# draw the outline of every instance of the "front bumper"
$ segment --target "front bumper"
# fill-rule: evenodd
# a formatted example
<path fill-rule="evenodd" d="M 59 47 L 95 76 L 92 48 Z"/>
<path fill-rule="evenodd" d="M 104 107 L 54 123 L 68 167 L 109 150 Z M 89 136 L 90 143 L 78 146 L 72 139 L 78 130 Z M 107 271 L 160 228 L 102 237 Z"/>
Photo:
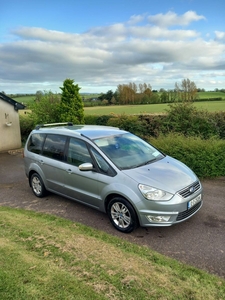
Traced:
<path fill-rule="evenodd" d="M 157 226 L 170 226 L 184 221 L 190 218 L 200 210 L 203 204 L 202 187 L 197 192 L 191 195 L 186 198 L 179 197 L 177 193 L 170 201 L 159 202 L 155 201 L 149 201 L 148 208 L 139 208 L 138 212 L 140 225 L 144 227 Z"/>

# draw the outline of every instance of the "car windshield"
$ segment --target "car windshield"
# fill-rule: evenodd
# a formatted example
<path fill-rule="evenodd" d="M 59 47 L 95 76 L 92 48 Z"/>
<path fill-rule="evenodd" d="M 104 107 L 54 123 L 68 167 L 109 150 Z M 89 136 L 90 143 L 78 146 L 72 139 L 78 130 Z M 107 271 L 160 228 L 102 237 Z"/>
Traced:
<path fill-rule="evenodd" d="M 96 144 L 110 159 L 119 169 L 127 169 L 134 168 L 151 163 L 164 157 L 164 155 L 152 146 L 140 138 L 130 133 L 121 134 L 97 139 L 93 140 Z"/>

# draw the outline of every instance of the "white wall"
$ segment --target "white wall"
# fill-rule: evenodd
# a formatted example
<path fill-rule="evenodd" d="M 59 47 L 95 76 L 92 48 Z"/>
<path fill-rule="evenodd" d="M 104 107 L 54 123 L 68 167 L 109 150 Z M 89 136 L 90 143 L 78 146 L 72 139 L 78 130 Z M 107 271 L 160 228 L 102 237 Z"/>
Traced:
<path fill-rule="evenodd" d="M 19 116 L 18 112 L 14 110 L 14 106 L 0 99 L 0 152 L 4 152 L 10 150 L 17 149 L 21 147 L 21 138 L 20 129 Z M 11 126 L 7 126 L 6 123 L 10 125 L 11 123 Z"/>

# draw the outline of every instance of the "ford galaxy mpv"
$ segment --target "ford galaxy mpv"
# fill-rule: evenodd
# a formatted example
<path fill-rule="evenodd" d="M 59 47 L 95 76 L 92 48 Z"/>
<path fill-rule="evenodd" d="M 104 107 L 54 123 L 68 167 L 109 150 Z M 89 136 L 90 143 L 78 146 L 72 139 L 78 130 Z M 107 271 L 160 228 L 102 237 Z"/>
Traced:
<path fill-rule="evenodd" d="M 168 226 L 182 222 L 193 216 L 202 207 L 202 186 L 196 175 L 183 163 L 163 153 L 150 144 L 133 134 L 117 128 L 104 126 L 78 125 L 68 124 L 53 124 L 39 125 L 30 133 L 24 149 L 24 155 L 25 171 L 34 194 L 38 197 L 44 197 L 48 191 L 75 200 L 99 210 L 107 213 L 112 224 L 117 230 L 127 233 L 131 232 L 139 225 L 144 227 L 155 226 Z"/>

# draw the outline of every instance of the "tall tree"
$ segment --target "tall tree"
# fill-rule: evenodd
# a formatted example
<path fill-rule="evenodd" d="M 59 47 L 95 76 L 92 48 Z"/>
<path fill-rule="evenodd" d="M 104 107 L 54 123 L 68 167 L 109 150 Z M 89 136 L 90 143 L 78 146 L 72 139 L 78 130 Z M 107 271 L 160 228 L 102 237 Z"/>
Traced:
<path fill-rule="evenodd" d="M 196 99 L 197 95 L 197 88 L 195 83 L 189 79 L 187 78 L 182 80 L 181 87 L 176 81 L 175 86 L 175 92 L 179 94 L 180 101 L 181 100 L 185 102 L 188 101 L 192 101 Z"/>
<path fill-rule="evenodd" d="M 135 100 L 135 93 L 132 87 L 132 86 L 131 82 L 130 84 L 125 84 L 121 85 L 121 84 L 117 86 L 117 92 L 120 104 L 133 104 Z"/>
<path fill-rule="evenodd" d="M 84 111 L 82 98 L 79 93 L 80 88 L 78 84 L 74 84 L 74 80 L 70 79 L 66 79 L 63 83 L 63 87 L 59 87 L 62 91 L 61 101 L 60 106 L 60 118 L 61 122 L 72 122 L 75 124 L 83 124 L 84 122 Z"/>

